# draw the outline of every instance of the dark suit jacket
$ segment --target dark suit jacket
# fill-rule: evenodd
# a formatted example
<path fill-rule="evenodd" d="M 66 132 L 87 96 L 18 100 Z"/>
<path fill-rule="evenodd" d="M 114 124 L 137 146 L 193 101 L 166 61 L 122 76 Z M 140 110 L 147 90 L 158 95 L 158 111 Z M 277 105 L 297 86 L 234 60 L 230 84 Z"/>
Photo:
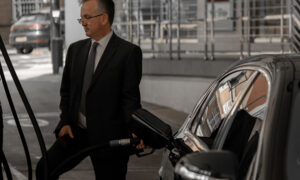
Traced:
<path fill-rule="evenodd" d="M 118 139 L 128 137 L 128 124 L 130 121 L 131 113 L 135 110 L 140 107 L 140 96 L 139 85 L 142 74 L 142 54 L 141 49 L 137 46 L 124 40 L 113 34 L 106 48 L 96 69 L 89 89 L 87 93 L 86 102 L 86 112 L 88 139 L 90 145 L 94 145 L 114 139 Z M 71 127 L 77 126 L 79 108 L 85 67 L 91 43 L 91 39 L 85 39 L 71 44 L 68 50 L 66 58 L 66 62 L 63 74 L 60 92 L 61 96 L 60 108 L 61 110 L 60 121 L 55 131 L 57 134 L 63 125 L 71 125 Z"/>

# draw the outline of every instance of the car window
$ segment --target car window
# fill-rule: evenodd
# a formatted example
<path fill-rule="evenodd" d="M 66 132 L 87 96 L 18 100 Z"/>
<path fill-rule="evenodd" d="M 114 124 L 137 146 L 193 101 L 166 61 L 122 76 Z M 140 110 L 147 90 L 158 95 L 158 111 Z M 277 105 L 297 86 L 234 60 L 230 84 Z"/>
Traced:
<path fill-rule="evenodd" d="M 243 179 L 246 177 L 248 170 L 257 150 L 258 143 L 263 120 L 265 119 L 265 116 L 267 104 L 267 99 L 269 91 L 269 84 L 266 78 L 263 73 L 259 73 L 256 78 L 247 91 L 245 95 L 237 105 L 239 106 L 235 111 L 232 121 L 232 123 L 228 123 L 228 127 L 224 127 L 229 129 L 228 134 L 219 134 L 226 137 L 222 150 L 223 149 L 231 151 L 235 153 L 239 161 L 239 179 Z"/>
<path fill-rule="evenodd" d="M 268 92 L 268 84 L 267 80 L 263 74 L 260 74 L 257 79 L 254 83 L 252 87 L 249 91 L 241 104 L 240 109 L 242 109 L 246 110 L 249 114 L 262 120 L 263 119 L 264 119 L 266 105 Z"/>
<path fill-rule="evenodd" d="M 37 15 L 32 15 L 24 16 L 18 21 L 21 23 L 25 23 L 39 21 L 45 21 L 50 19 L 50 16 L 46 14 L 35 14 Z"/>
<path fill-rule="evenodd" d="M 266 77 L 261 73 L 259 73 L 255 80 L 251 85 L 244 96 L 240 101 L 236 110 L 232 118 L 232 123 L 228 123 L 227 128 L 229 129 L 229 133 L 227 135 L 226 140 L 223 147 L 231 146 L 227 143 L 234 144 L 237 139 L 244 142 L 239 142 L 239 147 L 243 146 L 240 144 L 246 144 L 254 135 L 256 133 L 260 134 L 260 130 L 262 125 L 262 122 L 265 117 L 267 99 L 269 86 Z M 245 136 L 244 139 L 241 140 L 242 136 Z"/>
<path fill-rule="evenodd" d="M 211 137 L 216 131 L 219 127 L 222 121 L 228 114 L 231 110 L 243 90 L 249 86 L 249 78 L 253 75 L 253 71 L 249 70 L 245 71 L 239 71 L 228 75 L 224 78 L 220 82 L 216 89 L 212 92 L 206 104 L 200 110 L 194 120 L 192 127 L 192 131 L 199 137 Z"/>
<path fill-rule="evenodd" d="M 266 116 L 267 102 L 270 86 L 265 74 L 259 71 L 249 70 L 242 70 L 228 74 L 221 79 L 214 90 L 211 91 L 208 97 L 199 109 L 194 118 L 190 130 L 192 134 L 200 139 L 211 149 L 222 149 L 232 151 L 237 155 L 239 162 L 239 179 L 244 179 L 248 172 L 255 156 L 259 139 L 262 123 Z"/>

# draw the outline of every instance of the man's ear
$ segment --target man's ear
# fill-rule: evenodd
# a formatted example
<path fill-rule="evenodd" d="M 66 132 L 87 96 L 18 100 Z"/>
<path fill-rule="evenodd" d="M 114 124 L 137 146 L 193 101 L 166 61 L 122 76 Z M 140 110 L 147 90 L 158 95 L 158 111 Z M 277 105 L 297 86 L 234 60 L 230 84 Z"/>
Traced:
<path fill-rule="evenodd" d="M 110 24 L 109 23 L 109 18 L 108 14 L 104 13 L 102 16 L 103 20 L 102 18 L 102 25 Z"/>

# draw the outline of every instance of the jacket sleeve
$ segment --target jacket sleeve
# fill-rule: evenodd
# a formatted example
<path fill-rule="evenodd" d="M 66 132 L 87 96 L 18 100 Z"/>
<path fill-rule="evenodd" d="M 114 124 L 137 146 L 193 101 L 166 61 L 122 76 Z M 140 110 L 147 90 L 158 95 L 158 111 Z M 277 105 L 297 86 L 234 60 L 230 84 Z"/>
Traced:
<path fill-rule="evenodd" d="M 70 46 L 67 53 L 65 65 L 62 77 L 60 92 L 60 96 L 61 98 L 59 107 L 61 112 L 60 115 L 60 120 L 54 132 L 56 135 L 57 136 L 60 130 L 64 125 L 69 125 L 70 123 L 69 112 L 70 92 L 71 74 L 72 52 L 72 45 L 70 45 Z"/>
<path fill-rule="evenodd" d="M 125 67 L 123 79 L 122 94 L 122 107 L 124 114 L 124 118 L 127 125 L 130 123 L 131 118 L 131 114 L 137 109 L 141 107 L 141 102 L 139 86 L 141 80 L 142 74 L 142 53 L 141 49 L 137 46 L 134 46 L 128 56 L 128 58 L 125 63 Z"/>

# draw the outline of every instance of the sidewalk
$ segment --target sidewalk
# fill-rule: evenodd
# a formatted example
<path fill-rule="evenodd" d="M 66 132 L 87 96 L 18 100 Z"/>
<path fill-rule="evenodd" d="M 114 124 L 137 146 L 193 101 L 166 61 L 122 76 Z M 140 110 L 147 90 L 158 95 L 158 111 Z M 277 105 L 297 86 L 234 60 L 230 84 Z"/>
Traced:
<path fill-rule="evenodd" d="M 47 148 L 55 141 L 53 131 L 59 119 L 58 115 L 59 111 L 58 107 L 59 101 L 59 91 L 61 74 L 53 75 L 50 54 L 45 49 L 36 50 L 30 55 L 19 55 L 12 53 L 10 56 L 25 92 L 38 121 L 45 122 L 41 129 Z M 3 89 L 0 93 L 0 95 L 4 116 L 4 152 L 11 166 L 15 169 L 14 174 L 15 179 L 27 179 L 27 167 L 23 150 L 16 127 L 8 123 L 12 118 L 10 110 Z M 156 179 L 161 158 L 162 150 L 157 150 L 155 153 L 147 157 L 139 158 L 132 156 L 129 161 L 127 180 L 151 180 Z M 187 114 L 173 110 L 169 108 L 143 102 L 143 107 L 152 112 L 163 120 L 171 125 L 174 130 L 180 127 L 187 115 Z M 90 160 L 87 159 L 82 162 L 74 169 L 60 177 L 60 179 L 67 180 L 86 179 L 84 180 L 94 179 L 93 170 Z M 24 126 L 23 129 L 27 140 L 34 169 L 38 160 L 41 156 L 38 144 L 32 127 Z M 24 120 L 28 120 L 28 116 L 19 96 L 9 75 L 6 65 L 1 61 L 16 108 L 20 118 Z M 0 60 L 4 59 L 0 54 Z"/>

